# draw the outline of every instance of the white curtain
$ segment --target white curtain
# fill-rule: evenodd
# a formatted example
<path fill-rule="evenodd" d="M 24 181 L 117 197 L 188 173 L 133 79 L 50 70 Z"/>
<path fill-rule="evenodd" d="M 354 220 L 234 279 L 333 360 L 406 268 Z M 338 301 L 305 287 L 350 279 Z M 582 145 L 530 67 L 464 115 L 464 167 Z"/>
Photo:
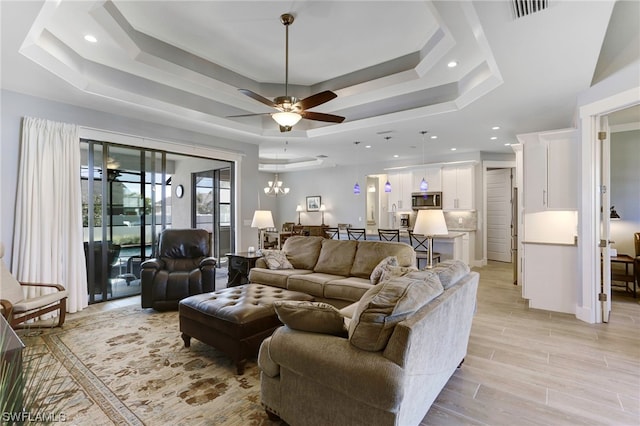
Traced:
<path fill-rule="evenodd" d="M 79 135 L 79 127 L 73 124 L 59 123 L 37 118 L 25 117 L 23 121 L 14 231 L 12 270 L 18 281 L 62 284 L 68 291 L 67 311 L 73 313 L 81 310 L 88 305 L 87 284 L 83 243 L 82 206 L 80 169 L 81 165 Z M 53 290 L 29 287 L 27 297 L 39 296 Z"/>

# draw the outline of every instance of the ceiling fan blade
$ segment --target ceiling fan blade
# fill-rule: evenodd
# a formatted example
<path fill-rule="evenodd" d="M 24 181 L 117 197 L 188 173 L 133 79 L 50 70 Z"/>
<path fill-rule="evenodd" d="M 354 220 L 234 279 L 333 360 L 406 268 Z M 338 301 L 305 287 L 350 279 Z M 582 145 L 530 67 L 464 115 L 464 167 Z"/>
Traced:
<path fill-rule="evenodd" d="M 303 111 L 301 114 L 303 118 L 311 120 L 322 121 L 327 122 L 342 123 L 345 119 L 345 117 L 335 115 L 316 112 L 307 111 Z"/>
<path fill-rule="evenodd" d="M 296 103 L 296 106 L 301 108 L 303 110 L 309 109 L 327 102 L 337 97 L 335 93 L 327 90 L 319 93 L 315 94 L 303 99 Z"/>
<path fill-rule="evenodd" d="M 235 118 L 244 117 L 257 116 L 264 115 L 268 115 L 271 113 L 253 113 L 251 114 L 245 114 L 228 116 L 224 117 L 226 118 Z"/>
<path fill-rule="evenodd" d="M 254 92 L 247 89 L 238 89 L 240 92 L 249 97 L 271 107 L 275 108 L 279 107 L 273 101 L 262 96 Z"/>

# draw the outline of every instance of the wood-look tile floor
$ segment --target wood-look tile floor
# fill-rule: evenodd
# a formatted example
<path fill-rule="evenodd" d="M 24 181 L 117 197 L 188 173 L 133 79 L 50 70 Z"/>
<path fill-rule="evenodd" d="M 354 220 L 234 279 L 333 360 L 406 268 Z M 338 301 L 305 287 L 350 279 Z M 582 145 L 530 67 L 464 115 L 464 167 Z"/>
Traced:
<path fill-rule="evenodd" d="M 622 291 L 614 292 L 610 322 L 606 324 L 588 324 L 576 319 L 574 315 L 556 313 L 528 308 L 527 303 L 521 296 L 521 287 L 512 285 L 512 265 L 491 261 L 488 266 L 476 269 L 480 274 L 477 314 L 474 319 L 467 356 L 462 367 L 456 371 L 435 402 L 421 424 L 432 425 L 640 425 L 640 303 Z M 73 316 L 140 303 L 139 296 L 94 305 Z"/>
<path fill-rule="evenodd" d="M 421 425 L 640 425 L 640 304 L 628 294 L 616 291 L 613 297 L 611 318 L 608 324 L 588 324 L 576 319 L 574 315 L 556 313 L 528 308 L 527 303 L 521 296 L 521 287 L 512 285 L 512 265 L 492 261 L 488 266 L 476 269 L 481 273 L 478 294 L 478 310 L 473 322 L 467 357 L 441 393 L 424 419 Z"/>

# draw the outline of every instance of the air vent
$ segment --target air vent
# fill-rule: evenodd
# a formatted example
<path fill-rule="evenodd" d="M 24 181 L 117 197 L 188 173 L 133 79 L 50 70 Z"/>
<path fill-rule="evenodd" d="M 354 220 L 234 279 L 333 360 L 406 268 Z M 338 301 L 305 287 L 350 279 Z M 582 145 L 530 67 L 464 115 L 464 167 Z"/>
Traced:
<path fill-rule="evenodd" d="M 316 158 L 323 159 L 328 158 L 328 156 L 323 154 L 319 155 L 317 155 Z"/>
<path fill-rule="evenodd" d="M 513 0 L 512 2 L 514 10 L 515 18 L 521 18 L 528 15 L 547 9 L 549 5 L 548 0 Z"/>

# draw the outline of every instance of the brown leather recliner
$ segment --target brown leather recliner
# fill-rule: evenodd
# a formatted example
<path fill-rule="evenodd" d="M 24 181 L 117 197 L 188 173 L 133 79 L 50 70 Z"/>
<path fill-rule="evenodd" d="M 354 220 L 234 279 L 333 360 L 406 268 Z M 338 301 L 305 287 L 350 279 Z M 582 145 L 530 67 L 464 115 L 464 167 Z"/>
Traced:
<path fill-rule="evenodd" d="M 215 291 L 216 259 L 210 257 L 209 232 L 202 229 L 169 229 L 162 232 L 159 238 L 158 257 L 141 263 L 141 304 L 143 308 L 152 308 L 158 310 L 177 310 L 180 300 L 192 295 Z"/>

